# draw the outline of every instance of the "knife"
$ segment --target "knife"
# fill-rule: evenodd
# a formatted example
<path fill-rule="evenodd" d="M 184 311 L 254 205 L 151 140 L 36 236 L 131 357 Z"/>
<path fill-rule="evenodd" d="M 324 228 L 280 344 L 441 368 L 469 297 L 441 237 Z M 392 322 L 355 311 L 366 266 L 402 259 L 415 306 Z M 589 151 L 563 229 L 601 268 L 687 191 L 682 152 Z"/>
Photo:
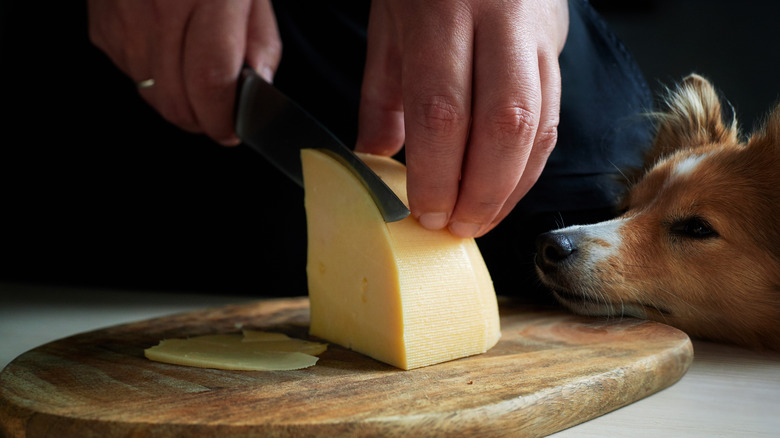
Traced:
<path fill-rule="evenodd" d="M 410 211 L 389 187 L 361 160 L 320 123 L 294 102 L 262 78 L 252 68 L 244 66 L 239 81 L 235 114 L 237 135 L 243 142 L 257 151 L 296 183 L 303 187 L 302 167 L 300 155 L 300 150 L 304 148 L 315 148 L 327 153 L 341 162 L 362 182 L 371 195 L 386 223 L 397 221 L 409 216 Z"/>

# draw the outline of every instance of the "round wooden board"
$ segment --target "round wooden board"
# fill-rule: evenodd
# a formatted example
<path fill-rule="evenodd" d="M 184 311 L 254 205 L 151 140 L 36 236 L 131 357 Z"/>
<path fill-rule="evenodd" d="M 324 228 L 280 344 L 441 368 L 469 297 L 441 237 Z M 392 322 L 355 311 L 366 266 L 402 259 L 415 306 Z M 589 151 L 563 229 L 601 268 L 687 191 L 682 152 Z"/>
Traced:
<path fill-rule="evenodd" d="M 280 436 L 444 436 L 448 435 L 509 436 L 537 436 L 549 434 L 603 414 L 661 390 L 679 380 L 693 360 L 691 341 L 679 330 L 657 323 L 630 319 L 598 321 L 560 311 L 501 303 L 502 340 L 487 353 L 419 369 L 402 371 L 332 344 L 314 367 L 295 371 L 271 372 L 247 372 L 204 369 L 158 363 L 145 359 L 143 350 L 165 338 L 236 332 L 243 328 L 275 331 L 301 338 L 308 338 L 308 300 L 302 298 L 264 301 L 182 314 L 112 327 L 65 338 L 34 349 L 18 357 L 0 373 L 0 431 L 10 437 L 227 436 L 257 437 Z"/>

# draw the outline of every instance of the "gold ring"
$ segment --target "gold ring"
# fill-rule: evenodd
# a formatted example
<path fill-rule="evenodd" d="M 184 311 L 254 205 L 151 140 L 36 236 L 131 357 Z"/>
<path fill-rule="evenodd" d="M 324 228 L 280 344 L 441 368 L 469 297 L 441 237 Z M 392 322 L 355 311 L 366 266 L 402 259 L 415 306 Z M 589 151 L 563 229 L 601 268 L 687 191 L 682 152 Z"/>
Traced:
<path fill-rule="evenodd" d="M 148 88 L 152 87 L 155 83 L 155 81 L 152 77 L 148 79 L 144 80 L 136 83 L 137 88 L 141 89 Z"/>

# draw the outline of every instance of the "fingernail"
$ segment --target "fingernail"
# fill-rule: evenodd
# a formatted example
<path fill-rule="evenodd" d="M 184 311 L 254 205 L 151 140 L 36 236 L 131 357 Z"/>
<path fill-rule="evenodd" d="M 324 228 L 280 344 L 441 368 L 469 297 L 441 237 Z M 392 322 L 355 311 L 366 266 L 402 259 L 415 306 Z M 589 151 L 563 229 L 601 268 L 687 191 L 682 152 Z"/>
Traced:
<path fill-rule="evenodd" d="M 457 236 L 466 238 L 471 237 L 475 237 L 482 227 L 480 224 L 467 223 L 459 222 L 455 222 L 450 225 L 450 231 Z"/>
<path fill-rule="evenodd" d="M 258 75 L 259 75 L 269 83 L 273 83 L 274 72 L 271 68 L 267 66 L 262 66 L 258 71 Z"/>
<path fill-rule="evenodd" d="M 439 230 L 443 228 L 447 225 L 448 219 L 448 215 L 445 213 L 425 213 L 420 216 L 418 220 L 423 227 L 430 230 Z"/>

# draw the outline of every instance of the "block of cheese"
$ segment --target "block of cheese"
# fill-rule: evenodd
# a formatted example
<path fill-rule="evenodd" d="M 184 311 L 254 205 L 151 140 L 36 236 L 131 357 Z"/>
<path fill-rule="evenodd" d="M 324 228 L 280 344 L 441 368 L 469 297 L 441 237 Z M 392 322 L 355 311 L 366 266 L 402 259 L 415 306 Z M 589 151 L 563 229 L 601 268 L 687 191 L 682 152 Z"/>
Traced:
<path fill-rule="evenodd" d="M 458 238 L 445 230 L 431 231 L 424 228 L 411 216 L 398 222 L 385 223 L 371 196 L 357 177 L 330 155 L 319 150 L 303 149 L 302 154 L 308 237 L 307 273 L 311 311 L 311 334 L 402 369 L 412 369 L 485 352 L 496 344 L 500 336 L 498 308 L 490 275 L 474 240 Z M 390 158 L 358 154 L 406 204 L 406 166 Z"/>

